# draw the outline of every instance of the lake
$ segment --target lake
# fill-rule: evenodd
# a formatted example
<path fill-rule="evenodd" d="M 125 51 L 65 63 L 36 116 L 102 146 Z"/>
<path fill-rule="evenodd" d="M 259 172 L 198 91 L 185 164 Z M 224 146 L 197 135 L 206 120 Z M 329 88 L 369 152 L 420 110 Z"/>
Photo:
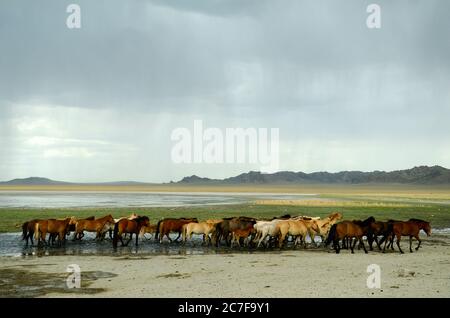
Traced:
<path fill-rule="evenodd" d="M 318 197 L 314 194 L 288 194 L 266 193 L 220 193 L 198 192 L 90 192 L 60 191 L 2 191 L 0 194 L 0 208 L 69 208 L 80 207 L 84 208 L 93 207 L 170 207 L 225 204 L 238 204 L 250 202 L 256 200 L 266 200 L 275 199 L 293 200 L 312 199 Z"/>

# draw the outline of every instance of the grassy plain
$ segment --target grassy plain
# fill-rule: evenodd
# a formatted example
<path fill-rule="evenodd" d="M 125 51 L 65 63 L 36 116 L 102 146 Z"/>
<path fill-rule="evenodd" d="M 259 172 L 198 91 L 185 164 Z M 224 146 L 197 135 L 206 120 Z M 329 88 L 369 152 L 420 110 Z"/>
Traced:
<path fill-rule="evenodd" d="M 361 219 L 371 216 L 381 220 L 394 219 L 422 218 L 431 221 L 434 228 L 441 228 L 450 227 L 450 187 L 397 185 L 348 185 L 344 186 L 328 185 L 304 185 L 294 186 L 290 185 L 270 186 L 184 186 L 168 184 L 169 185 L 138 186 L 0 186 L 0 192 L 5 191 L 97 191 L 138 192 L 209 192 L 248 193 L 252 192 L 265 193 L 300 193 L 317 194 L 310 200 L 262 200 L 236 205 L 210 205 L 175 207 L 118 208 L 114 207 L 106 208 L 18 209 L 0 208 L 0 232 L 14 232 L 20 229 L 16 226 L 27 220 L 37 218 L 61 218 L 69 216 L 86 217 L 93 215 L 97 217 L 110 214 L 116 217 L 126 216 L 134 212 L 149 216 L 151 222 L 155 222 L 164 217 L 196 217 L 200 219 L 216 218 L 243 215 L 260 218 L 268 218 L 284 214 L 298 215 L 325 216 L 334 211 L 342 212 L 345 219 Z"/>

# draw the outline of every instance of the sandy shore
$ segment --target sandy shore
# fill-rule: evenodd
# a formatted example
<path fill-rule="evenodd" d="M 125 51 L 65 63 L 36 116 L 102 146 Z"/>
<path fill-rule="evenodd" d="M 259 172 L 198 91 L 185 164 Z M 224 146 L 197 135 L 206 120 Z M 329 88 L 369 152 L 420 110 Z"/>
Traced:
<path fill-rule="evenodd" d="M 450 297 L 450 235 L 435 235 L 430 238 L 425 238 L 421 251 L 410 254 L 407 250 L 407 240 L 402 243 L 406 254 L 370 252 L 367 256 L 361 250 L 352 255 L 347 250 L 338 255 L 322 249 L 294 250 L 271 252 L 195 255 L 175 255 L 84 256 L 0 257 L 0 296 L 63 297 Z M 70 290 L 65 287 L 67 265 L 76 263 L 80 266 L 82 273 L 82 288 L 78 290 Z M 366 267 L 371 264 L 379 264 L 381 271 L 381 289 L 369 289 L 365 283 L 369 274 Z"/>

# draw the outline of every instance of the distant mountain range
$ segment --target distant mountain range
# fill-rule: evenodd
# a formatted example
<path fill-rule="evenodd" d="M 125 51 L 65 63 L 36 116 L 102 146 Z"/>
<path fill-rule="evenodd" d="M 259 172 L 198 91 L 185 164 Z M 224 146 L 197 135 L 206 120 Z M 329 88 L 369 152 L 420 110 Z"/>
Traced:
<path fill-rule="evenodd" d="M 151 183 L 138 182 L 134 181 L 118 181 L 114 182 L 92 183 L 77 183 L 58 181 L 52 180 L 47 178 L 37 177 L 31 177 L 27 178 L 19 179 L 15 179 L 8 181 L 0 182 L 0 185 L 12 185 L 10 186 L 19 185 L 104 185 L 119 186 L 142 185 L 151 185 Z"/>
<path fill-rule="evenodd" d="M 311 173 L 284 171 L 271 174 L 264 174 L 260 172 L 252 171 L 237 176 L 224 179 L 216 179 L 202 178 L 194 175 L 183 179 L 177 183 L 188 184 L 350 184 L 379 183 L 384 184 L 389 183 L 412 184 L 450 184 L 450 170 L 440 166 L 419 166 L 411 169 L 392 171 L 393 172 L 377 171 L 370 172 L 352 171 L 344 171 L 335 173 L 323 172 L 317 172 Z"/>
<path fill-rule="evenodd" d="M 323 172 L 317 172 L 311 173 L 284 171 L 271 174 L 264 174 L 260 172 L 252 171 L 228 178 L 222 179 L 216 179 L 204 178 L 194 175 L 184 178 L 177 182 L 170 182 L 174 184 L 191 185 L 238 185 L 259 184 L 263 185 L 310 184 L 364 184 L 368 183 L 383 184 L 391 184 L 395 183 L 400 184 L 450 184 L 450 170 L 440 166 L 420 166 L 410 169 L 393 171 L 389 172 L 381 171 L 366 172 L 356 171 L 344 171 L 335 173 Z M 153 185 L 149 183 L 130 181 L 123 181 L 99 183 L 74 183 L 58 181 L 39 177 L 31 177 L 22 179 L 15 179 L 8 181 L 0 182 L 0 185 L 107 185 L 116 186 L 145 185 Z"/>

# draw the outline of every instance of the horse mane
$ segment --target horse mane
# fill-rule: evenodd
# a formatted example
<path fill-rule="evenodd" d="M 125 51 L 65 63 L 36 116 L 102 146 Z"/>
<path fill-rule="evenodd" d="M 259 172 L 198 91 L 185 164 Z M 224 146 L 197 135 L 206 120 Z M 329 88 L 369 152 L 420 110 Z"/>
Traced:
<path fill-rule="evenodd" d="M 137 217 L 131 220 L 128 221 L 134 221 L 138 223 L 139 223 L 146 220 L 148 221 L 150 219 L 146 216 L 137 216 Z"/>
<path fill-rule="evenodd" d="M 420 219 L 412 218 L 407 221 L 417 222 L 424 223 L 428 223 L 430 222 L 426 221 Z"/>
<path fill-rule="evenodd" d="M 362 221 L 362 224 L 365 225 L 369 225 L 371 223 L 375 222 L 375 218 L 372 216 L 368 217 L 366 220 Z"/>

